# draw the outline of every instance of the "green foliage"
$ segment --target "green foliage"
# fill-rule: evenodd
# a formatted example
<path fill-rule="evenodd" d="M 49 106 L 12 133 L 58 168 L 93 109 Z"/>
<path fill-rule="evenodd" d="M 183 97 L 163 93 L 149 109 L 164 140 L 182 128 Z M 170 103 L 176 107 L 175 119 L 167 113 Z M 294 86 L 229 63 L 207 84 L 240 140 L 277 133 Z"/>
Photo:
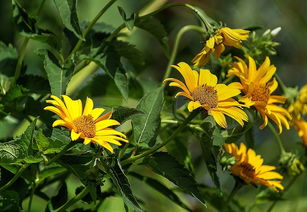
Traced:
<path fill-rule="evenodd" d="M 0 32 L 0 211 L 134 211 L 222 211 L 241 212 L 250 209 L 265 211 L 266 207 L 288 198 L 284 196 L 289 188 L 305 170 L 306 160 L 303 145 L 293 147 L 288 141 L 285 149 L 280 142 L 281 155 L 271 143 L 270 133 L 259 131 L 257 125 L 262 117 L 251 107 L 245 107 L 240 100 L 244 92 L 233 98 L 249 117 L 242 127 L 226 112 L 228 128 L 224 129 L 212 118 L 212 111 L 219 108 L 209 108 L 205 105 L 191 112 L 187 110 L 187 98 L 197 100 L 191 86 L 192 76 L 176 77 L 177 72 L 169 71 L 177 62 L 184 61 L 192 66 L 190 62 L 197 52 L 218 29 L 232 23 L 219 23 L 208 16 L 202 8 L 201 0 L 196 7 L 185 2 L 165 4 L 161 1 L 124 1 L 32 0 L 13 0 L 0 2 L 0 19 L 3 26 Z M 225 152 L 224 144 L 245 142 L 248 148 L 259 149 L 269 166 L 279 164 L 276 171 L 284 177 L 284 191 L 279 193 L 261 187 L 257 190 L 252 186 L 245 186 L 244 191 L 236 193 L 230 190 L 233 180 L 240 179 L 230 174 L 232 166 L 238 162 L 234 156 Z M 218 83 L 228 84 L 238 81 L 236 77 L 226 78 L 236 56 L 250 55 L 255 59 L 258 67 L 266 56 L 277 55 L 276 47 L 280 44 L 274 40 L 280 28 L 260 34 L 254 33 L 260 27 L 249 27 L 250 38 L 241 42 L 243 48 L 231 48 L 237 45 L 227 46 L 221 35 L 215 42 L 224 42 L 226 49 L 219 59 L 210 54 L 210 62 L 201 68 L 208 69 L 218 77 Z M 288 96 L 287 105 L 279 104 L 284 108 L 300 98 L 298 88 L 287 88 L 279 77 L 275 75 L 281 88 L 276 90 L 274 94 Z M 166 86 L 165 79 L 171 77 L 179 79 L 189 88 L 185 98 L 174 97 L 175 91 L 187 89 L 179 82 Z M 74 100 L 81 99 L 82 107 L 77 100 L 63 105 L 57 101 L 50 100 L 50 95 L 54 95 L 63 100 L 62 94 L 69 96 Z M 93 100 L 95 110 L 88 114 L 83 113 L 87 96 Z M 252 177 L 254 169 L 243 163 L 242 173 Z M 206 101 L 216 97 L 208 96 L 207 90 L 200 96 Z M 55 113 L 43 109 L 54 104 Z M 74 141 L 72 132 L 81 133 L 79 138 Z M 111 145 L 115 152 L 109 150 L 107 144 Z M 66 123 L 54 122 L 61 118 Z M 212 14 L 211 5 L 205 5 Z M 101 127 L 102 123 L 115 125 Z M 100 119 L 112 119 L 120 123 L 109 121 Z M 212 52 L 221 47 L 214 46 Z M 100 115 L 98 108 L 104 108 Z M 120 132 L 117 137 L 113 130 Z M 108 131 L 115 134 L 104 135 Z M 228 99 L 217 104 L 227 103 Z M 272 64 L 277 58 L 271 58 Z"/>
<path fill-rule="evenodd" d="M 159 87 L 146 95 L 141 99 L 136 108 L 144 114 L 135 115 L 132 119 L 133 129 L 134 135 L 134 139 L 137 145 L 145 146 L 152 146 L 155 144 L 155 140 L 160 124 L 160 114 L 163 104 L 163 88 Z"/>
<path fill-rule="evenodd" d="M 199 191 L 196 183 L 191 173 L 180 164 L 176 161 L 176 159 L 171 156 L 167 153 L 163 152 L 159 152 L 154 154 L 145 161 L 145 164 L 149 166 L 157 173 L 163 176 L 175 184 L 179 187 L 184 191 L 192 195 L 200 201 L 204 203 L 205 203 L 205 201 Z"/>

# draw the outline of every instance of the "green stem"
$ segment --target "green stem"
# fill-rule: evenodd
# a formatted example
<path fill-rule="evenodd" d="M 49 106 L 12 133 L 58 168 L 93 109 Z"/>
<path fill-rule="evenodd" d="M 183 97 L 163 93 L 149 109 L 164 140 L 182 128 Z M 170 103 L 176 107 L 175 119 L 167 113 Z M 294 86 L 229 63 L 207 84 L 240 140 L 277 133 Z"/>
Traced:
<path fill-rule="evenodd" d="M 34 181 L 32 184 L 32 188 L 29 201 L 28 206 L 28 212 L 31 212 L 31 209 L 33 198 L 35 191 L 36 187 L 36 183 Z"/>
<path fill-rule="evenodd" d="M 281 196 L 281 198 L 283 194 L 284 195 L 286 191 L 290 188 L 300 175 L 299 173 L 299 175 L 295 175 L 291 180 L 287 186 L 282 192 L 283 192 Z M 267 212 L 271 212 L 277 203 L 279 201 L 277 200 L 276 199 L 268 209 Z"/>
<path fill-rule="evenodd" d="M 228 206 L 235 195 L 242 186 L 242 184 L 237 180 L 236 179 L 235 184 L 231 192 L 228 197 L 224 206 L 224 209 L 228 208 L 226 207 Z"/>
<path fill-rule="evenodd" d="M 183 3 L 170 3 L 163 6 L 157 10 L 149 14 L 148 14 L 144 16 L 154 15 L 162 11 L 171 7 L 173 7 L 180 6 L 185 7 L 193 11 L 204 25 L 206 26 L 207 30 L 212 28 L 211 24 L 207 21 L 206 17 L 204 17 L 202 13 L 195 7 L 189 4 Z"/>
<path fill-rule="evenodd" d="M 170 137 L 163 142 L 142 153 L 138 155 L 134 156 L 122 161 L 121 164 L 123 166 L 133 162 L 144 157 L 153 153 L 160 149 L 162 147 L 169 143 L 178 133 L 179 132 L 181 132 L 184 127 L 197 115 L 198 115 L 199 111 L 200 110 L 196 110 L 192 112 L 185 120 L 173 133 Z"/>
<path fill-rule="evenodd" d="M 26 37 L 27 38 L 24 38 L 23 42 L 20 49 L 19 54 L 18 60 L 16 66 L 15 72 L 14 79 L 12 84 L 15 85 L 19 77 L 20 77 L 22 65 L 24 57 L 26 52 L 26 48 L 28 43 L 30 39 Z"/>
<path fill-rule="evenodd" d="M 15 84 L 20 76 L 21 72 L 22 65 L 24 57 L 26 52 L 26 48 L 30 39 L 31 38 L 25 37 L 21 46 L 20 50 L 19 55 L 16 66 L 14 78 L 12 85 L 16 85 Z M 37 12 L 37 16 L 39 16 L 43 8 L 44 4 L 46 0 L 42 0 L 42 1 Z"/>
<path fill-rule="evenodd" d="M 46 165 L 48 165 L 55 161 L 68 151 L 68 150 L 79 142 L 76 141 L 72 141 L 70 142 L 56 155 L 48 161 L 47 161 Z"/>
<path fill-rule="evenodd" d="M 99 19 L 117 0 L 110 0 L 99 12 L 90 23 L 85 29 L 83 33 L 82 34 L 84 39 L 86 39 L 86 37 L 89 32 Z M 83 42 L 82 38 L 81 40 L 80 38 L 77 43 L 71 52 L 68 56 L 64 61 L 65 62 L 71 58 L 72 56 L 73 55 L 78 51 L 81 46 Z"/>
<path fill-rule="evenodd" d="M 58 209 L 54 211 L 57 212 L 63 212 L 67 210 L 65 209 L 67 209 L 74 204 L 84 197 L 86 195 L 89 193 L 89 188 L 88 186 L 84 188 L 79 194 L 68 201 L 62 206 Z"/>
<path fill-rule="evenodd" d="M 169 77 L 171 69 L 171 65 L 173 65 L 175 59 L 177 54 L 179 44 L 182 37 L 184 33 L 191 30 L 196 31 L 201 33 L 205 33 L 204 29 L 201 27 L 193 25 L 188 25 L 183 27 L 182 27 L 179 31 L 176 37 L 173 49 L 170 57 L 169 62 L 167 66 L 167 68 L 163 79 L 165 79 Z M 165 84 L 162 85 L 165 86 Z"/>
<path fill-rule="evenodd" d="M 276 141 L 280 149 L 281 155 L 285 153 L 286 153 L 286 152 L 280 137 L 273 125 L 269 122 L 268 125 L 275 138 Z"/>
<path fill-rule="evenodd" d="M 30 164 L 24 164 L 16 173 L 12 179 L 0 188 L 0 192 L 4 191 L 6 189 L 12 185 L 20 176 L 27 168 Z"/>

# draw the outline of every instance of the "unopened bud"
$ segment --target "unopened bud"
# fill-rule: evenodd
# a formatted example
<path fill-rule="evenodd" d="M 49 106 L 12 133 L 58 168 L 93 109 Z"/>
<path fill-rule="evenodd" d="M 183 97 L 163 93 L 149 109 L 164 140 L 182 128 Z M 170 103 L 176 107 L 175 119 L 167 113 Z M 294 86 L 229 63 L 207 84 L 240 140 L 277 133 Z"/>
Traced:
<path fill-rule="evenodd" d="M 271 31 L 271 35 L 274 36 L 275 36 L 281 31 L 281 27 L 278 27 L 276 28 Z"/>

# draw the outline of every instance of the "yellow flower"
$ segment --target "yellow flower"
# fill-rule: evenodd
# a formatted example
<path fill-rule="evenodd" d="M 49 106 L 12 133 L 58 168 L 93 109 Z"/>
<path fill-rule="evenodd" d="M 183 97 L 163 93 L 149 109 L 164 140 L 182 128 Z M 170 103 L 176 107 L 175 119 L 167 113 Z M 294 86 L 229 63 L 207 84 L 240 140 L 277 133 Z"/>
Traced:
<path fill-rule="evenodd" d="M 273 171 L 277 168 L 273 166 L 263 165 L 263 160 L 261 155 L 256 155 L 255 151 L 251 149 L 247 149 L 245 145 L 241 142 L 239 149 L 236 144 L 232 143 L 230 144 L 224 144 L 225 149 L 229 154 L 233 155 L 236 160 L 236 162 L 230 169 L 233 175 L 238 176 L 248 184 L 260 184 L 272 188 L 276 191 L 282 190 L 284 189 L 281 183 L 282 176 L 278 173 Z"/>
<path fill-rule="evenodd" d="M 185 83 L 182 82 L 177 79 L 173 78 L 168 78 L 164 81 L 171 81 L 170 86 L 178 87 L 184 91 L 178 92 L 175 97 L 179 96 L 183 96 L 191 100 L 188 104 L 188 109 L 190 112 L 200 107 L 201 107 L 208 111 L 208 114 L 212 116 L 217 123 L 219 125 L 224 128 L 228 127 L 227 126 L 225 115 L 226 115 L 234 119 L 243 127 L 243 121 L 247 121 L 248 118 L 245 112 L 239 108 L 242 105 L 232 98 L 240 93 L 240 90 L 228 86 L 224 84 L 217 84 L 217 78 L 215 75 L 211 74 L 209 70 L 205 69 L 200 69 L 199 73 L 196 71 L 192 70 L 190 66 L 184 62 L 180 62 L 177 66 L 171 66 L 178 70 L 184 79 Z"/>
<path fill-rule="evenodd" d="M 79 138 L 84 139 L 84 144 L 89 144 L 90 142 L 98 144 L 109 150 L 109 151 L 113 153 L 113 149 L 109 143 L 111 143 L 119 146 L 122 144 L 118 141 L 128 142 L 125 135 L 122 133 L 109 127 L 121 124 L 117 120 L 110 119 L 112 114 L 110 111 L 102 116 L 100 116 L 105 110 L 102 108 L 93 108 L 93 101 L 89 98 L 87 98 L 84 108 L 82 110 L 82 104 L 81 100 L 72 100 L 69 96 L 62 95 L 64 102 L 59 98 L 55 96 L 51 95 L 52 100 L 47 100 L 46 102 L 51 104 L 54 106 L 48 106 L 43 109 L 53 112 L 58 115 L 61 119 L 54 121 L 53 127 L 59 126 L 63 126 L 67 128 L 71 131 L 71 139 L 74 141 Z"/>
<path fill-rule="evenodd" d="M 240 82 L 235 82 L 230 84 L 230 86 L 242 90 L 245 95 L 239 100 L 245 103 L 247 107 L 254 106 L 258 112 L 259 111 L 264 121 L 264 122 L 260 127 L 261 129 L 265 127 L 268 123 L 268 117 L 275 122 L 278 127 L 280 134 L 282 131 L 282 124 L 289 130 L 289 123 L 288 119 L 291 119 L 289 112 L 285 109 L 279 106 L 275 105 L 275 103 L 284 104 L 286 99 L 286 97 L 279 96 L 275 95 L 270 95 L 278 88 L 278 84 L 275 78 L 271 81 L 270 81 L 276 71 L 276 67 L 274 65 L 270 65 L 270 59 L 267 57 L 262 65 L 257 69 L 255 62 L 252 57 L 248 57 L 249 63 L 249 67 L 242 59 L 238 58 L 239 62 L 234 63 L 232 68 L 228 71 L 228 76 L 234 75 L 240 78 Z"/>
<path fill-rule="evenodd" d="M 307 147 L 307 123 L 303 118 L 304 115 L 307 114 L 307 84 L 301 88 L 298 96 L 296 100 L 288 107 L 288 111 L 289 111 L 293 118 L 292 122 L 290 123 L 295 127 L 298 132 L 298 134 L 302 139 L 305 146 Z"/>
<path fill-rule="evenodd" d="M 288 110 L 291 114 L 294 119 L 300 119 L 303 115 L 307 114 L 307 84 L 301 88 L 298 96 L 295 102 L 294 102 L 289 106 Z"/>
<path fill-rule="evenodd" d="M 199 54 L 196 55 L 192 60 L 193 64 L 194 62 L 194 67 L 200 67 L 204 65 L 209 62 L 211 52 L 212 53 L 214 53 L 215 57 L 218 58 L 220 57 L 221 53 L 223 53 L 225 49 L 225 45 L 227 46 L 231 46 L 237 48 L 242 48 L 241 44 L 242 40 L 247 40 L 249 35 L 249 31 L 241 29 L 232 29 L 227 27 L 223 27 L 216 32 L 216 34 L 209 38 L 206 42 L 206 44 Z"/>
<path fill-rule="evenodd" d="M 294 120 L 294 126 L 298 132 L 298 135 L 302 138 L 303 142 L 303 143 L 307 148 L 307 123 L 304 119 L 300 118 L 301 119 Z"/>

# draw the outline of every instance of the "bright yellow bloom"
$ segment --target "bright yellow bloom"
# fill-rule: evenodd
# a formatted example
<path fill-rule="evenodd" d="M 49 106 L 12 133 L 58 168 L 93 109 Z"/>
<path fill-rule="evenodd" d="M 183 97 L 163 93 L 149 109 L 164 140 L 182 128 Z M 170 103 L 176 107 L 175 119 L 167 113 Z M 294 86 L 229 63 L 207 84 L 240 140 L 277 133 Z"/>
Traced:
<path fill-rule="evenodd" d="M 288 109 L 289 113 L 290 112 L 294 119 L 300 119 L 303 115 L 307 114 L 307 84 L 300 89 L 299 95 L 296 100 L 296 101 L 291 104 Z"/>
<path fill-rule="evenodd" d="M 236 162 L 230 169 L 233 175 L 238 176 L 248 184 L 260 184 L 272 188 L 276 191 L 282 190 L 284 189 L 281 183 L 282 176 L 278 173 L 273 171 L 277 168 L 274 166 L 263 165 L 263 160 L 261 155 L 256 155 L 255 151 L 251 149 L 247 149 L 245 145 L 241 142 L 239 149 L 236 144 L 232 143 L 230 144 L 223 144 L 226 150 L 229 154 L 233 155 L 236 160 Z"/>
<path fill-rule="evenodd" d="M 282 131 L 282 125 L 289 129 L 289 119 L 291 119 L 289 112 L 285 109 L 279 106 L 275 105 L 275 103 L 284 104 L 286 99 L 286 97 L 279 96 L 275 95 L 270 95 L 278 88 L 278 84 L 275 78 L 271 81 L 270 81 L 276 71 L 276 67 L 274 65 L 270 65 L 270 59 L 267 57 L 262 65 L 257 69 L 255 62 L 252 57 L 248 57 L 249 63 L 249 67 L 242 59 L 238 58 L 239 62 L 234 63 L 232 68 L 228 71 L 228 76 L 234 75 L 240 78 L 240 82 L 235 82 L 230 84 L 230 86 L 242 90 L 245 95 L 244 97 L 240 98 L 240 101 L 245 103 L 247 107 L 248 106 L 254 106 L 260 113 L 264 121 L 260 128 L 264 128 L 268 123 L 268 117 L 275 122 L 278 127 L 280 134 Z"/>
<path fill-rule="evenodd" d="M 48 106 L 43 109 L 53 112 L 58 115 L 61 119 L 55 121 L 52 126 L 54 127 L 59 126 L 63 126 L 67 128 L 71 131 L 71 139 L 74 141 L 79 138 L 84 139 L 84 144 L 89 144 L 90 142 L 98 144 L 102 146 L 108 150 L 113 153 L 113 149 L 109 143 L 111 143 L 119 146 L 122 144 L 118 141 L 128 142 L 125 135 L 118 131 L 109 127 L 121 124 L 118 121 L 111 119 L 112 114 L 110 111 L 102 116 L 100 116 L 105 110 L 102 108 L 93 108 L 93 101 L 89 98 L 87 98 L 83 109 L 81 100 L 72 100 L 69 96 L 62 95 L 64 102 L 59 98 L 55 96 L 51 95 L 52 100 L 47 100 L 46 102 L 51 104 L 54 106 Z"/>
<path fill-rule="evenodd" d="M 200 107 L 201 107 L 208 111 L 208 114 L 212 116 L 217 123 L 219 125 L 224 128 L 228 127 L 227 126 L 225 115 L 226 115 L 234 119 L 243 127 L 244 121 L 248 120 L 246 113 L 238 107 L 242 105 L 232 98 L 240 93 L 240 90 L 228 86 L 224 84 L 217 84 L 217 77 L 213 74 L 211 74 L 209 70 L 205 69 L 200 69 L 199 73 L 196 71 L 191 69 L 189 65 L 183 62 L 179 62 L 177 66 L 171 66 L 178 70 L 184 79 L 185 83 L 182 82 L 177 79 L 173 78 L 168 78 L 164 81 L 171 81 L 170 86 L 178 87 L 184 91 L 178 92 L 175 96 L 183 96 L 191 100 L 188 104 L 188 109 L 190 112 Z"/>
<path fill-rule="evenodd" d="M 205 46 L 201 51 L 201 52 L 194 57 L 192 61 L 194 63 L 194 67 L 200 67 L 204 65 L 209 62 L 210 56 L 212 52 L 216 58 L 220 57 L 221 53 L 223 53 L 225 49 L 225 45 L 227 46 L 231 46 L 237 48 L 242 48 L 241 44 L 242 40 L 247 40 L 249 35 L 249 31 L 241 29 L 233 29 L 226 27 L 222 27 L 224 28 L 219 29 L 216 34 L 208 39 Z"/>
<path fill-rule="evenodd" d="M 303 144 L 307 147 L 307 123 L 304 119 L 300 118 L 301 119 L 294 120 L 294 123 L 293 121 L 294 126 L 298 132 L 298 134 L 301 138 L 303 140 Z"/>
<path fill-rule="evenodd" d="M 295 127 L 298 132 L 298 134 L 302 139 L 305 146 L 307 146 L 307 123 L 303 118 L 303 116 L 307 114 L 307 84 L 300 89 L 299 95 L 295 101 L 289 106 L 288 110 L 292 116 L 293 118 L 292 122 L 290 123 Z"/>

